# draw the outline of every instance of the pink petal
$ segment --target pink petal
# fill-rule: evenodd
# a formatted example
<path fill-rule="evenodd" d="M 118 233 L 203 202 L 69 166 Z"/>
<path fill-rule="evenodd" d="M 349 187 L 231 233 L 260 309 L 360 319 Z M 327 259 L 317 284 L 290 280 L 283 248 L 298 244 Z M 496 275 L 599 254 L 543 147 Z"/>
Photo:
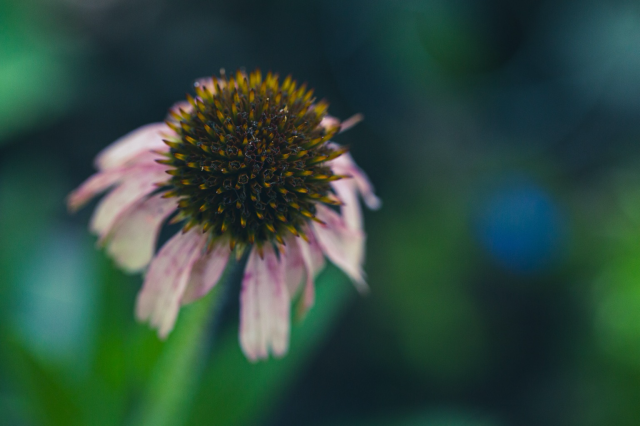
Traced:
<path fill-rule="evenodd" d="M 167 147 L 162 140 L 174 132 L 164 123 L 154 123 L 139 128 L 117 140 L 99 153 L 95 160 L 95 165 L 97 169 L 104 170 L 122 166 L 126 164 L 129 164 L 140 156 L 145 154 L 152 150 L 166 150 Z"/>
<path fill-rule="evenodd" d="M 164 245 L 151 263 L 142 288 L 137 299 L 136 314 L 140 321 L 149 321 L 152 327 L 157 328 L 160 337 L 164 339 L 173 328 L 181 305 L 181 300 L 187 285 L 192 267 L 201 256 L 208 237 L 202 233 L 201 229 L 195 228 L 184 234 L 179 232 Z"/>
<path fill-rule="evenodd" d="M 310 256 L 307 259 L 305 256 L 305 263 L 306 267 L 313 271 L 314 276 L 318 274 L 325 266 L 325 260 L 324 255 L 320 246 L 313 232 L 309 232 L 308 234 L 309 243 L 303 240 L 299 240 L 300 242 L 301 248 L 307 247 Z M 306 255 L 303 251 L 303 257 Z"/>
<path fill-rule="evenodd" d="M 358 197 L 356 185 L 353 178 L 347 178 L 336 181 L 330 183 L 338 198 L 342 201 L 341 212 L 346 225 L 350 229 L 359 230 L 363 229 L 363 224 L 362 213 Z"/>
<path fill-rule="evenodd" d="M 94 213 L 91 220 L 90 229 L 101 237 L 104 237 L 110 230 L 120 215 L 124 213 L 141 199 L 156 189 L 155 183 L 168 179 L 165 173 L 166 167 L 151 162 L 152 165 L 130 169 L 126 176 L 122 178 L 122 183 L 101 200 Z"/>
<path fill-rule="evenodd" d="M 315 298 L 315 290 L 314 281 L 316 274 L 324 268 L 324 257 L 321 249 L 317 242 L 313 233 L 308 231 L 307 236 L 310 242 L 307 242 L 300 238 L 295 241 L 299 247 L 306 271 L 306 279 L 305 286 L 302 298 L 303 303 L 302 306 L 305 312 L 313 306 Z"/>
<path fill-rule="evenodd" d="M 358 167 L 349 153 L 346 153 L 328 163 L 332 170 L 336 174 L 351 176 L 363 198 L 366 205 L 371 209 L 375 210 L 381 208 L 381 200 L 375 195 L 373 187 L 364 171 Z"/>
<path fill-rule="evenodd" d="M 227 239 L 220 238 L 211 251 L 200 258 L 195 264 L 191 272 L 189 279 L 188 284 L 181 301 L 183 305 L 194 301 L 204 296 L 216 285 L 223 273 L 226 267 L 230 253 L 230 251 Z"/>
<path fill-rule="evenodd" d="M 339 127 L 339 133 L 341 133 L 348 130 L 356 125 L 361 122 L 365 117 L 361 114 L 356 114 L 342 122 L 335 117 L 329 115 L 325 115 L 321 121 L 319 125 L 327 130 Z"/>
<path fill-rule="evenodd" d="M 362 266 L 364 259 L 364 254 L 365 234 L 360 230 L 348 228 L 340 216 L 332 210 L 322 205 L 317 205 L 317 217 L 326 223 L 326 225 L 322 225 L 312 221 L 312 226 L 316 237 L 320 246 L 325 254 L 332 262 L 343 270 L 354 282 L 359 290 L 363 292 L 368 290 L 364 277 Z"/>
<path fill-rule="evenodd" d="M 175 211 L 177 204 L 175 199 L 162 198 L 162 194 L 157 194 L 134 206 L 126 212 L 122 214 L 106 237 L 107 243 L 107 251 L 121 268 L 129 272 L 138 272 L 145 268 L 153 256 L 158 235 L 162 224 L 168 215 Z"/>
<path fill-rule="evenodd" d="M 286 239 L 286 246 L 281 253 L 280 258 L 283 264 L 283 269 L 285 272 L 285 280 L 288 292 L 292 297 L 297 293 L 304 274 L 305 274 L 305 265 L 299 246 L 298 248 L 297 240 L 301 239 L 292 235 Z"/>
<path fill-rule="evenodd" d="M 341 133 L 348 130 L 364 120 L 364 116 L 361 114 L 356 114 L 351 117 L 343 121 L 340 125 L 340 133 Z"/>
<path fill-rule="evenodd" d="M 290 326 L 290 302 L 285 280 L 283 268 L 271 246 L 267 244 L 264 248 L 264 259 L 260 258 L 257 249 L 252 250 L 248 262 L 243 279 L 240 300 L 241 304 L 240 327 L 240 344 L 247 358 L 253 361 L 267 357 L 270 350 L 276 356 L 283 356 L 288 349 Z"/>
<path fill-rule="evenodd" d="M 340 126 L 340 120 L 335 117 L 329 115 L 325 115 L 322 119 L 319 125 L 328 131 L 335 128 L 339 128 Z"/>
<path fill-rule="evenodd" d="M 67 199 L 68 208 L 72 211 L 76 211 L 94 197 L 115 184 L 124 176 L 129 172 L 126 168 L 119 168 L 99 172 L 88 178 L 82 185 L 72 192 L 70 194 Z"/>

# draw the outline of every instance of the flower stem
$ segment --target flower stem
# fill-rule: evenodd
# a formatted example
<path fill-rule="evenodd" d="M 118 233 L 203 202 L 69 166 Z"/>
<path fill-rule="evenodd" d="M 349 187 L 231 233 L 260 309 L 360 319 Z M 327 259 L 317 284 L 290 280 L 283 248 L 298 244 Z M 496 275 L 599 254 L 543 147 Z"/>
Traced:
<path fill-rule="evenodd" d="M 160 356 L 152 372 L 140 405 L 132 417 L 130 424 L 138 426 L 178 426 L 185 423 L 207 358 L 225 309 L 237 291 L 248 257 L 247 253 L 237 262 L 232 255 L 224 274 L 216 286 L 202 299 L 183 309 L 176 327 L 167 340 Z"/>

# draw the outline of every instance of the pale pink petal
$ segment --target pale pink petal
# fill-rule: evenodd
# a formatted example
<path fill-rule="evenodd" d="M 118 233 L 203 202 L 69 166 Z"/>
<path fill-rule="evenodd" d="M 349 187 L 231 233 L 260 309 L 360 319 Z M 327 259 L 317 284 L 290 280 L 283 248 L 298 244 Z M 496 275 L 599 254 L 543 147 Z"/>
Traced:
<path fill-rule="evenodd" d="M 363 198 L 366 205 L 371 209 L 375 210 L 381 208 L 381 200 L 374 194 L 374 189 L 364 171 L 358 167 L 349 153 L 345 153 L 328 163 L 334 173 L 340 175 L 347 175 L 351 176 Z"/>
<path fill-rule="evenodd" d="M 154 123 L 139 128 L 117 140 L 99 153 L 95 160 L 95 165 L 97 169 L 104 170 L 122 166 L 130 163 L 137 159 L 141 154 L 145 154 L 153 150 L 168 150 L 166 145 L 162 140 L 174 132 L 164 123 Z"/>
<path fill-rule="evenodd" d="M 293 297 L 298 292 L 303 276 L 305 273 L 305 264 L 297 242 L 299 238 L 291 235 L 285 240 L 286 246 L 281 252 L 280 258 L 283 264 L 283 269 L 285 272 L 285 280 L 289 294 Z"/>
<path fill-rule="evenodd" d="M 316 237 L 320 246 L 325 254 L 334 264 L 342 269 L 354 282 L 360 291 L 366 292 L 368 288 L 364 279 L 364 273 L 362 269 L 362 265 L 364 260 L 364 253 L 365 235 L 363 231 L 355 229 L 348 228 L 338 213 L 322 205 L 317 205 L 317 217 L 326 223 L 326 225 L 322 225 L 312 221 L 312 226 Z"/>
<path fill-rule="evenodd" d="M 195 264 L 191 272 L 189 279 L 188 284 L 181 301 L 183 305 L 194 301 L 204 296 L 216 285 L 223 273 L 226 267 L 230 253 L 228 239 L 220 238 L 218 242 L 215 244 L 210 252 L 202 256 Z"/>
<path fill-rule="evenodd" d="M 126 168 L 119 168 L 99 172 L 91 176 L 79 187 L 68 195 L 67 202 L 68 206 L 71 211 L 75 211 L 81 207 L 94 197 L 115 184 L 124 176 L 129 172 Z"/>
<path fill-rule="evenodd" d="M 305 259 L 305 263 L 306 267 L 313 271 L 314 276 L 324 269 L 325 265 L 325 260 L 324 255 L 320 246 L 313 232 L 309 232 L 307 236 L 309 241 L 304 244 L 300 243 L 301 247 L 308 247 L 309 257 Z M 302 256 L 305 256 L 304 251 Z"/>
<path fill-rule="evenodd" d="M 160 337 L 164 339 L 173 328 L 181 305 L 181 300 L 187 284 L 193 266 L 200 257 L 207 240 L 207 235 L 202 233 L 202 229 L 196 228 L 184 234 L 179 232 L 164 245 L 151 263 L 142 288 L 138 295 L 136 310 L 137 317 L 141 321 L 149 321 L 152 327 L 157 328 Z"/>
<path fill-rule="evenodd" d="M 248 359 L 254 361 L 268 357 L 269 350 L 278 357 L 284 355 L 288 349 L 290 326 L 290 301 L 286 286 L 283 268 L 271 246 L 267 244 L 264 248 L 264 259 L 260 258 L 257 249 L 253 249 L 250 255 L 243 279 L 240 299 L 241 307 L 239 340 L 243 351 Z"/>
<path fill-rule="evenodd" d="M 335 117 L 329 115 L 325 115 L 322 119 L 319 125 L 319 126 L 324 128 L 327 131 L 335 129 L 340 127 L 340 120 Z"/>
<path fill-rule="evenodd" d="M 109 231 L 121 214 L 126 212 L 130 208 L 151 192 L 157 189 L 156 183 L 168 179 L 165 173 L 166 167 L 151 162 L 152 165 L 144 167 L 132 168 L 123 179 L 121 184 L 102 199 L 94 212 L 90 225 L 90 229 L 101 237 L 105 236 Z"/>
<path fill-rule="evenodd" d="M 341 133 L 348 130 L 356 125 L 361 122 L 365 117 L 361 114 L 356 114 L 342 122 L 335 117 L 329 115 L 325 115 L 321 121 L 319 125 L 327 130 L 331 130 L 337 127 L 339 128 L 339 133 Z"/>
<path fill-rule="evenodd" d="M 313 306 L 315 298 L 315 290 L 314 281 L 316 274 L 324 268 L 324 257 L 321 249 L 312 231 L 306 234 L 309 241 L 308 243 L 302 239 L 297 239 L 296 243 L 299 247 L 306 271 L 306 279 L 305 286 L 302 297 L 303 304 L 302 302 L 303 313 Z"/>
<path fill-rule="evenodd" d="M 338 197 L 343 204 L 341 207 L 341 213 L 347 227 L 350 229 L 358 230 L 363 229 L 363 222 L 361 209 L 357 194 L 357 188 L 355 182 L 352 178 L 345 178 L 337 181 L 331 182 L 331 186 Z"/>
<path fill-rule="evenodd" d="M 127 272 L 138 272 L 145 268 L 153 256 L 158 235 L 163 222 L 177 207 L 176 198 L 162 198 L 162 194 L 157 194 L 132 207 L 117 220 L 112 229 L 105 238 L 107 242 L 107 251 L 119 266 Z"/>
<path fill-rule="evenodd" d="M 351 117 L 345 120 L 341 123 L 340 124 L 340 133 L 341 133 L 348 130 L 364 120 L 364 116 L 361 114 L 356 114 Z"/>

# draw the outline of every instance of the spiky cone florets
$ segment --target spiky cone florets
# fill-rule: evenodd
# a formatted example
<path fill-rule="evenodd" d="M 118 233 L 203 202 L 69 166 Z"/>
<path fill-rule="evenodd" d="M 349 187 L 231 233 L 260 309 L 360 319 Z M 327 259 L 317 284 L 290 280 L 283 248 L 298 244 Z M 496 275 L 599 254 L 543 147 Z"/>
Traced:
<path fill-rule="evenodd" d="M 247 75 L 239 70 L 233 77 L 222 76 L 196 82 L 196 97 L 188 96 L 188 106 L 174 109 L 167 123 L 176 133 L 177 137 L 164 141 L 171 148 L 162 163 L 170 166 L 166 196 L 179 197 L 179 219 L 185 219 L 185 229 L 199 224 L 213 236 L 228 235 L 232 245 L 283 241 L 287 234 L 304 235 L 305 223 L 316 218 L 315 203 L 340 204 L 330 191 L 330 182 L 339 179 L 325 163 L 338 157 L 347 150 L 333 148 L 326 143 L 340 128 L 320 126 L 329 105 L 323 101 L 316 103 L 311 90 L 288 77 L 281 84 L 277 74 L 268 73 L 263 80 L 260 70 Z"/>

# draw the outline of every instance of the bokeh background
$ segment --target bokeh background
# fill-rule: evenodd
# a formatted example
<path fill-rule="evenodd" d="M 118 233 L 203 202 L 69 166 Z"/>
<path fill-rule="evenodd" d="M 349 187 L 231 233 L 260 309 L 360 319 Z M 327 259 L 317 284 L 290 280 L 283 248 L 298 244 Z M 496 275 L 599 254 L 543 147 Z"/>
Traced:
<path fill-rule="evenodd" d="M 286 0 L 190 1 L 164 0 L 0 0 L 0 424 L 5 425 L 419 425 L 447 426 L 574 425 L 639 425 L 640 417 L 640 6 L 637 1 L 551 0 L 327 0 L 320 2 Z M 171 343 L 161 343 L 146 326 L 135 323 L 132 306 L 142 278 L 117 271 L 86 230 L 92 207 L 70 216 L 64 205 L 66 194 L 92 173 L 92 157 L 110 142 L 141 125 L 162 120 L 169 106 L 189 92 L 195 78 L 216 74 L 221 67 L 272 70 L 306 82 L 331 103 L 330 113 L 344 119 L 361 111 L 366 121 L 335 139 L 350 146 L 353 157 L 368 172 L 385 205 L 379 212 L 367 212 L 369 296 L 361 297 L 336 269 L 328 269 L 318 280 L 318 302 L 305 321 L 295 324 L 289 356 L 253 365 L 244 360 L 237 345 L 237 310 L 226 315 L 191 384 L 175 383 L 164 373 L 194 367 L 171 364 Z M 166 416 L 157 414 L 163 398 L 183 398 L 182 410 Z"/>

